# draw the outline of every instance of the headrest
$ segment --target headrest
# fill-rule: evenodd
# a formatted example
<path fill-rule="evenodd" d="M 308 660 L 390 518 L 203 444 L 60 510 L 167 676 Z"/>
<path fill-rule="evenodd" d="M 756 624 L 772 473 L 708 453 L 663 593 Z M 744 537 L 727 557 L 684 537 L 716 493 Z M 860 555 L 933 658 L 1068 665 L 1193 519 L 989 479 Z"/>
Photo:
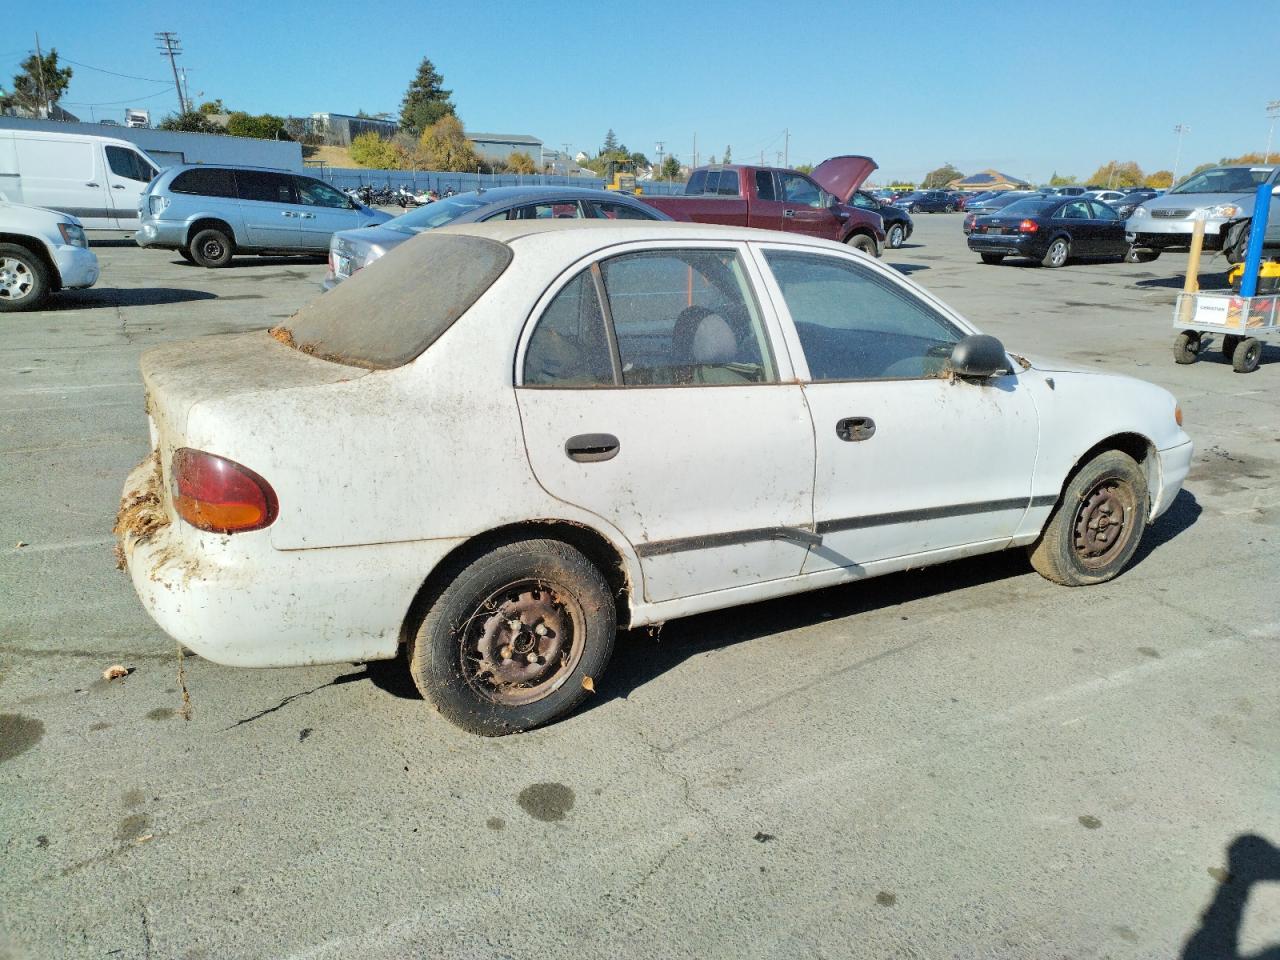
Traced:
<path fill-rule="evenodd" d="M 738 347 L 735 335 L 728 323 L 722 316 L 712 313 L 702 318 L 698 323 L 693 339 L 691 354 L 693 362 L 697 364 L 717 364 L 731 362 L 737 358 Z"/>

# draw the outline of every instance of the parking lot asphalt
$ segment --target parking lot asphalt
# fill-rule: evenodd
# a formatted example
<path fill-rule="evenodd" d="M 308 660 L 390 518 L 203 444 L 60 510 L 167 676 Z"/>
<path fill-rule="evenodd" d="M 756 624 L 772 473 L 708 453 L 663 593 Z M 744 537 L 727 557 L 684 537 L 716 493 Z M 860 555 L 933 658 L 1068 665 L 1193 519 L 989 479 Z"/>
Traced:
<path fill-rule="evenodd" d="M 242 958 L 804 957 L 1233 958 L 1280 944 L 1280 777 L 1280 349 L 1269 347 L 1258 372 L 1239 376 L 1216 352 L 1193 366 L 1173 365 L 1171 314 L 1186 256 L 1169 254 L 1150 264 L 983 265 L 964 247 L 959 215 L 920 216 L 910 245 L 885 257 L 1014 350 L 1153 380 L 1178 395 L 1198 451 L 1184 493 L 1148 534 L 1134 567 L 1110 584 L 1071 591 L 1041 580 L 1018 551 L 670 623 L 656 636 L 626 636 L 587 709 L 542 731 L 495 740 L 472 738 L 429 713 L 398 663 L 253 671 L 225 668 L 188 655 L 182 664 L 191 710 L 185 721 L 176 646 L 148 618 L 113 561 L 110 529 L 125 474 L 149 449 L 137 358 L 146 347 L 175 339 L 269 326 L 318 293 L 319 261 L 247 258 L 217 272 L 123 243 L 96 246 L 104 270 L 97 288 L 58 297 L 44 313 L 0 315 L 0 937 L 0 957 Z M 1207 259 L 1202 282 L 1220 284 L 1225 265 Z M 115 662 L 133 671 L 110 683 L 101 672 Z"/>

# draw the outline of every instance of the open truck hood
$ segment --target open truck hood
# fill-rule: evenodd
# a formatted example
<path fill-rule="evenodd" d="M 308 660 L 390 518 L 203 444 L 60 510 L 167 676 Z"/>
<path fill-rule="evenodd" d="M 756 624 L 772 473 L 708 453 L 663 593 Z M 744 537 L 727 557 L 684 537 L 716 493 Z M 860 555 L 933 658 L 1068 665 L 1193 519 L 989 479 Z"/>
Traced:
<path fill-rule="evenodd" d="M 823 188 L 838 198 L 841 203 L 847 204 L 854 193 L 878 167 L 875 161 L 865 156 L 848 155 L 833 157 L 822 162 L 810 174 L 811 178 Z"/>

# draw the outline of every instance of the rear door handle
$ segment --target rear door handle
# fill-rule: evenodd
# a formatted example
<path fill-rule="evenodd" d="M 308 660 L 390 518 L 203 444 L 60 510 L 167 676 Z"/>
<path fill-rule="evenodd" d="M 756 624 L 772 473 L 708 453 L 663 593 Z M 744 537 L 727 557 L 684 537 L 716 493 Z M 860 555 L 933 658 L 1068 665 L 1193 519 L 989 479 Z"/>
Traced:
<path fill-rule="evenodd" d="M 290 211 L 282 211 L 281 216 L 289 218 L 299 216 L 295 213 Z"/>
<path fill-rule="evenodd" d="M 873 436 L 877 430 L 874 420 L 869 417 L 852 417 L 839 420 L 836 426 L 836 432 L 839 439 L 849 442 L 854 442 L 866 440 Z"/>
<path fill-rule="evenodd" d="M 791 218 L 795 216 L 795 210 L 791 209 L 784 210 L 784 217 Z"/>
<path fill-rule="evenodd" d="M 88 182 L 85 186 L 92 187 L 99 187 L 100 185 L 96 182 Z"/>
<path fill-rule="evenodd" d="M 116 184 L 114 186 L 113 184 L 113 189 L 120 190 L 121 190 L 125 189 L 124 185 Z"/>
<path fill-rule="evenodd" d="M 615 435 L 604 433 L 581 434 L 570 438 L 565 443 L 565 454 L 572 460 L 579 462 L 597 462 L 609 460 L 616 456 L 620 448 L 620 442 Z"/>

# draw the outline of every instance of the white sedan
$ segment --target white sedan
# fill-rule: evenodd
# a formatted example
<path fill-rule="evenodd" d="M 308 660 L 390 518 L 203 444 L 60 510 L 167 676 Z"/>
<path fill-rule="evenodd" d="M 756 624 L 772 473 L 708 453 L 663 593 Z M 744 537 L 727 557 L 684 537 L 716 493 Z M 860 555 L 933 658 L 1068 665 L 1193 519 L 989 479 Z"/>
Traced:
<path fill-rule="evenodd" d="M 182 644 L 223 665 L 272 666 L 394 658 L 403 646 L 422 695 L 453 723 L 488 736 L 527 729 L 564 715 L 586 696 L 608 664 L 618 624 L 634 627 L 1000 549 L 1025 548 L 1036 571 L 1067 586 L 1111 580 L 1132 558 L 1146 527 L 1171 505 L 1193 457 L 1174 398 L 1163 389 L 1131 378 L 1031 365 L 891 268 L 838 244 L 789 234 L 702 225 L 606 221 L 516 221 L 441 228 L 408 241 L 272 330 L 154 348 L 142 357 L 154 451 L 128 478 L 117 531 L 136 591 L 155 620 Z"/>
<path fill-rule="evenodd" d="M 42 208 L 8 202 L 0 193 L 0 312 L 40 309 L 53 291 L 91 287 L 99 278 L 99 264 L 96 256 L 90 249 L 80 220 L 70 215 Z"/>

